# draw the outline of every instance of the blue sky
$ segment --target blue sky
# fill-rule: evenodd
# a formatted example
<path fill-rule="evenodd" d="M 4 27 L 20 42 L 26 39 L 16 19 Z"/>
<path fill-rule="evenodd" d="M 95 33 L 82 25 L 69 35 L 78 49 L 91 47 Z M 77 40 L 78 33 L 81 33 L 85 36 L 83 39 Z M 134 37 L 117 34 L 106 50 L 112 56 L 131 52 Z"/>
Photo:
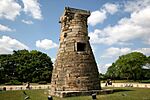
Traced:
<path fill-rule="evenodd" d="M 14 50 L 26 49 L 31 50 L 38 50 L 43 52 L 49 55 L 52 59 L 54 61 L 56 57 L 57 51 L 59 46 L 60 24 L 58 23 L 60 17 L 63 13 L 65 7 L 72 7 L 91 11 L 91 15 L 88 19 L 88 29 L 90 38 L 90 42 L 92 46 L 96 61 L 100 72 L 105 73 L 107 69 L 119 56 L 135 51 L 141 52 L 150 57 L 150 0 L 0 0 L 0 54 L 10 54 Z"/>

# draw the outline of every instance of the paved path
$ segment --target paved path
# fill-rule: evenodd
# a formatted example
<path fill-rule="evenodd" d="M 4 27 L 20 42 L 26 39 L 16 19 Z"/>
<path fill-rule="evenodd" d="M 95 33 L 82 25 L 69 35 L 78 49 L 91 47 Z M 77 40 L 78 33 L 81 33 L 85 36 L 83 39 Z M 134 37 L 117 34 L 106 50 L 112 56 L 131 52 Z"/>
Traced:
<path fill-rule="evenodd" d="M 3 85 L 5 86 L 0 86 L 0 89 L 4 89 L 2 88 L 6 87 L 6 90 L 26 90 L 26 85 Z M 50 85 L 30 85 L 30 88 L 33 89 L 50 89 Z"/>
<path fill-rule="evenodd" d="M 136 83 L 112 83 L 112 85 L 108 85 L 107 87 L 130 87 L 145 88 L 150 88 L 150 84 Z M 5 86 L 0 86 L 0 89 L 4 89 L 2 88 L 6 87 L 6 90 L 26 90 L 26 86 L 24 85 L 11 85 L 7 86 L 9 85 L 3 85 Z M 49 85 L 31 85 L 31 87 L 30 85 L 31 89 L 50 89 L 51 86 Z M 105 83 L 101 83 L 101 87 L 105 87 Z"/>
<path fill-rule="evenodd" d="M 136 83 L 112 83 L 112 85 L 108 85 L 108 87 L 132 87 L 145 88 L 150 88 L 150 84 Z M 101 86 L 104 87 L 105 87 L 105 83 L 101 83 Z"/>

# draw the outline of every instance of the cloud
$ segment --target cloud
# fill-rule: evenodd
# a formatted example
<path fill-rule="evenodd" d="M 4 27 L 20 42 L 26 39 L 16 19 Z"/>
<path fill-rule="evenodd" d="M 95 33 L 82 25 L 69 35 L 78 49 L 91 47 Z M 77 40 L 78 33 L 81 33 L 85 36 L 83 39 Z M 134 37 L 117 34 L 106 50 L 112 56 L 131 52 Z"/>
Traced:
<path fill-rule="evenodd" d="M 107 12 L 111 14 L 113 14 L 117 12 L 118 10 L 118 5 L 110 3 L 107 3 L 104 5 L 103 6 L 106 11 Z"/>
<path fill-rule="evenodd" d="M 20 16 L 21 6 L 15 1 L 17 0 L 0 0 L 0 19 L 6 19 L 11 20 L 15 20 L 15 19 L 19 14 Z"/>
<path fill-rule="evenodd" d="M 103 11 L 100 11 L 96 10 L 98 11 L 94 11 L 90 14 L 92 15 L 88 18 L 88 23 L 93 26 L 94 26 L 99 23 L 103 23 L 103 21 L 107 18 L 106 13 L 103 9 Z"/>
<path fill-rule="evenodd" d="M 150 48 L 140 48 L 136 50 L 133 50 L 133 52 L 136 51 L 136 52 L 140 52 L 146 55 L 150 56 Z"/>
<path fill-rule="evenodd" d="M 100 72 L 101 74 L 103 70 L 101 70 L 101 68 L 100 64 L 97 64 L 99 74 Z"/>
<path fill-rule="evenodd" d="M 13 52 L 13 50 L 27 49 L 29 49 L 29 47 L 15 39 L 11 38 L 8 36 L 2 36 L 0 39 L 0 45 L 1 43 L 0 48 L 0 54 L 9 54 Z"/>
<path fill-rule="evenodd" d="M 9 32 L 16 31 L 4 25 L 0 24 L 0 31 L 3 32 L 7 32 L 5 31 Z"/>
<path fill-rule="evenodd" d="M 28 24 L 32 24 L 34 23 L 30 20 L 22 20 L 23 23 Z"/>
<path fill-rule="evenodd" d="M 89 34 L 90 38 L 90 42 L 94 44 L 101 43 L 105 43 L 105 41 L 103 40 L 105 36 L 106 38 L 106 34 L 105 34 L 101 31 L 103 30 L 95 29 L 94 32 L 90 32 Z"/>
<path fill-rule="evenodd" d="M 119 20 L 117 24 L 113 26 L 108 26 L 103 29 L 95 29 L 95 31 L 94 32 L 90 32 L 89 35 L 91 38 L 91 43 L 101 43 L 109 45 L 118 44 L 124 43 L 130 41 L 130 40 L 139 39 L 145 41 L 149 41 L 150 36 L 149 31 L 150 33 L 150 6 L 146 7 L 141 10 L 140 11 L 131 13 L 130 17 L 128 18 L 123 18 L 120 20 Z"/>
<path fill-rule="evenodd" d="M 119 48 L 115 47 L 111 47 L 105 50 L 107 51 L 100 57 L 107 58 L 118 58 L 119 56 L 133 52 L 140 52 L 144 54 L 149 56 L 150 54 L 150 48 L 140 48 L 136 49 L 126 48 Z"/>
<path fill-rule="evenodd" d="M 45 39 L 44 40 L 40 40 L 36 41 L 36 47 L 41 48 L 47 50 L 49 49 L 58 47 L 58 45 L 51 40 Z"/>
<path fill-rule="evenodd" d="M 111 66 L 112 64 L 110 62 L 109 64 L 105 64 L 105 68 L 106 66 L 107 68 Z"/>
<path fill-rule="evenodd" d="M 133 1 L 129 1 L 125 2 L 124 6 L 124 10 L 128 12 L 132 12 L 139 11 L 144 8 L 150 5 L 150 0 L 131 0 Z"/>
<path fill-rule="evenodd" d="M 17 2 L 19 0 L 0 0 L 0 5 L 1 3 L 0 8 L 0 19 L 6 19 L 14 21 L 16 17 L 20 15 L 20 12 L 23 11 L 27 14 L 28 14 L 34 18 L 34 19 L 38 19 L 38 20 L 42 19 L 42 16 L 39 2 L 37 1 L 39 0 L 22 0 L 24 7 L 23 9 L 20 4 Z"/>
<path fill-rule="evenodd" d="M 23 0 L 24 7 L 24 11 L 25 13 L 30 15 L 31 16 L 35 19 L 37 19 L 41 20 L 42 18 L 41 10 L 40 7 L 40 3 L 39 5 L 38 0 Z"/>
<path fill-rule="evenodd" d="M 108 68 L 109 67 L 113 64 L 109 63 L 107 64 L 98 64 L 98 69 L 99 73 L 104 73 L 102 74 L 106 73 L 106 72 Z"/>
<path fill-rule="evenodd" d="M 107 3 L 103 5 L 103 8 L 99 9 L 101 10 L 98 10 L 91 12 L 91 14 L 89 18 L 88 19 L 88 24 L 91 24 L 89 25 L 94 26 L 98 24 L 99 23 L 103 23 L 106 18 L 107 18 L 107 14 L 113 14 L 117 12 L 118 10 L 118 9 L 117 5 L 109 3 Z"/>
<path fill-rule="evenodd" d="M 56 59 L 54 58 L 53 58 L 50 60 L 54 63 Z"/>
<path fill-rule="evenodd" d="M 104 54 L 105 55 L 100 56 L 106 58 L 112 58 L 117 57 L 121 55 L 126 54 L 131 52 L 131 49 L 129 48 L 121 48 L 111 47 L 109 48 L 108 48 Z"/>

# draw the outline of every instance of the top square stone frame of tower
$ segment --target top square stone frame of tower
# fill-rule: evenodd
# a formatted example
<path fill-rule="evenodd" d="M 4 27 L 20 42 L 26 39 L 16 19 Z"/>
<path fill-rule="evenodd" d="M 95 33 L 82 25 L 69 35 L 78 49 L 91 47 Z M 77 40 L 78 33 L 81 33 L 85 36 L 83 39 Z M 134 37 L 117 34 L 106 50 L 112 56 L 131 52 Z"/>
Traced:
<path fill-rule="evenodd" d="M 90 11 L 79 9 L 67 7 L 65 7 L 64 15 L 65 15 L 69 13 L 77 13 L 83 15 L 90 16 Z"/>

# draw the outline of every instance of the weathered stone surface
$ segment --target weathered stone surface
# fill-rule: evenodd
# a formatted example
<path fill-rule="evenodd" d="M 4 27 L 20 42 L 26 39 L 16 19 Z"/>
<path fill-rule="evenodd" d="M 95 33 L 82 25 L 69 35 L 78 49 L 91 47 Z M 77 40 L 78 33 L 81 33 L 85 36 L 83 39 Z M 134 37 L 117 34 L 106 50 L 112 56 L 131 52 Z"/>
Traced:
<path fill-rule="evenodd" d="M 76 96 L 80 96 L 83 95 L 81 96 L 91 95 L 91 97 L 93 93 L 97 95 L 102 94 L 102 95 L 109 94 L 113 93 L 114 91 L 111 89 L 106 89 L 104 90 L 99 90 L 85 91 L 55 91 L 54 94 L 55 96 L 64 97 Z"/>
<path fill-rule="evenodd" d="M 99 76 L 97 65 L 90 45 L 89 40 L 87 28 L 87 19 L 90 15 L 90 12 L 88 11 L 77 9 L 66 7 L 64 13 L 60 19 L 61 25 L 60 44 L 56 60 L 54 66 L 52 77 L 51 86 L 51 94 L 55 95 L 55 92 L 60 91 L 82 91 L 101 90 L 100 85 L 98 76 Z"/>

